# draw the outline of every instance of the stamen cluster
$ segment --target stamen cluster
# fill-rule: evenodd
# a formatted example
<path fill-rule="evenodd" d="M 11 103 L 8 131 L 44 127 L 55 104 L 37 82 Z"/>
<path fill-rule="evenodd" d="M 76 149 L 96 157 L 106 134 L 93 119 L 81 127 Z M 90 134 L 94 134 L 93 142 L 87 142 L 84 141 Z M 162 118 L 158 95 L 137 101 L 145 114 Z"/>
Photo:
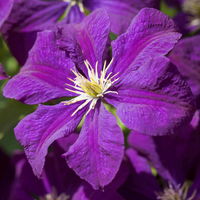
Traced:
<path fill-rule="evenodd" d="M 108 66 L 106 66 L 106 60 L 104 63 L 102 71 L 100 73 L 100 77 L 98 74 L 98 62 L 96 62 L 95 69 L 91 66 L 87 59 L 84 63 L 87 69 L 88 77 L 89 78 L 87 78 L 77 71 L 76 70 L 72 70 L 72 71 L 75 76 L 75 80 L 68 78 L 74 85 L 66 84 L 69 87 L 73 89 L 65 88 L 65 89 L 69 91 L 79 95 L 73 99 L 68 101 L 66 101 L 62 102 L 66 105 L 69 105 L 84 100 L 85 102 L 80 105 L 74 112 L 72 116 L 77 112 L 84 107 L 89 103 L 91 103 L 87 114 L 92 108 L 93 110 L 99 98 L 101 98 L 105 95 L 109 93 L 116 93 L 117 95 L 117 92 L 112 90 L 108 90 L 113 84 L 119 80 L 119 78 L 113 79 L 117 74 L 117 73 L 111 77 L 112 73 L 111 71 L 107 76 L 107 72 L 113 61 L 112 59 Z"/>
<path fill-rule="evenodd" d="M 189 187 L 190 185 L 186 182 L 181 188 L 179 184 L 177 187 L 173 187 L 172 185 L 169 185 L 169 187 L 164 189 L 164 192 L 160 194 L 159 193 L 157 199 L 160 200 L 194 200 L 194 198 L 196 194 L 195 192 L 189 197 L 188 198 L 188 193 Z"/>
<path fill-rule="evenodd" d="M 67 195 L 63 193 L 59 195 L 56 194 L 58 193 L 54 190 L 53 189 L 52 193 L 48 194 L 43 197 L 38 198 L 41 200 L 68 200 L 69 199 L 69 195 L 68 197 Z"/>

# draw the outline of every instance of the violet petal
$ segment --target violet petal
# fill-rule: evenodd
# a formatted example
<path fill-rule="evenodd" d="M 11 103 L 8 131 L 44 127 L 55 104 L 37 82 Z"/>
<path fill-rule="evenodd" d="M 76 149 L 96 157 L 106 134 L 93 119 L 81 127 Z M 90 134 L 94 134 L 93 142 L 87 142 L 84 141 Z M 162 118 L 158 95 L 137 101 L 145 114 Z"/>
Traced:
<path fill-rule="evenodd" d="M 24 146 L 26 155 L 33 169 L 35 175 L 39 176 L 41 175 L 45 160 L 45 157 L 47 153 L 48 147 L 56 140 L 63 137 L 68 135 L 73 132 L 84 115 L 85 109 L 83 109 L 77 113 L 72 117 L 71 115 L 74 111 L 78 105 L 74 104 L 70 106 L 66 106 L 63 104 L 52 106 L 48 106 L 40 105 L 38 109 L 33 113 L 27 116 L 22 120 L 18 124 L 15 129 L 15 135 L 20 144 Z"/>
<path fill-rule="evenodd" d="M 92 111 L 87 115 L 82 129 L 79 137 L 75 143 L 70 147 L 69 151 L 65 154 L 66 160 L 69 166 L 83 179 L 90 183 L 94 189 L 104 188 L 103 187 L 111 182 L 119 169 L 123 156 L 123 135 L 121 131 L 116 122 L 115 118 L 112 114 L 107 111 L 103 105 Z"/>
<path fill-rule="evenodd" d="M 156 9 L 150 8 L 144 8 L 139 12 L 133 20 L 126 33 L 125 33 L 120 36 L 112 43 L 113 51 L 113 55 L 114 61 L 112 66 L 113 68 L 112 72 L 121 74 L 122 73 L 129 74 L 129 72 L 135 70 L 142 65 L 146 57 L 153 57 L 162 55 L 166 55 L 174 46 L 177 41 L 181 35 L 176 32 L 175 26 L 173 20 L 169 18 L 164 14 Z"/>
<path fill-rule="evenodd" d="M 114 105 L 117 109 L 117 114 L 127 127 L 141 133 L 152 135 L 162 135 L 174 133 L 186 124 L 189 123 L 193 115 L 195 109 L 193 97 L 189 87 L 179 74 L 175 66 L 171 65 L 169 61 L 170 60 L 164 57 L 146 60 L 138 69 L 129 73 L 124 80 L 123 86 L 118 89 L 118 94 L 114 94 L 107 99 L 108 102 Z M 127 84 L 125 86 L 125 80 Z"/>
<path fill-rule="evenodd" d="M 70 70 L 74 65 L 70 59 L 66 58 L 65 53 L 58 49 L 55 43 L 55 36 L 53 32 L 49 31 L 39 32 L 37 40 L 34 46 L 30 52 L 29 57 L 25 65 L 18 74 L 11 79 L 6 85 L 3 92 L 4 96 L 8 98 L 13 98 L 28 104 L 34 104 L 46 102 L 53 99 L 63 97 L 69 96 L 73 96 L 74 94 L 65 90 L 66 86 L 64 85 L 67 83 L 72 83 L 67 79 L 74 76 Z"/>
<path fill-rule="evenodd" d="M 110 23 L 109 18 L 107 14 L 104 9 L 98 9 L 85 18 L 80 24 L 74 25 L 72 24 L 59 27 L 57 32 L 58 46 L 65 51 L 66 55 L 68 55 L 79 68 L 87 75 L 87 70 L 83 62 L 87 59 L 94 68 L 96 63 L 98 60 L 99 71 L 101 70 L 102 64 L 103 54 L 107 43 L 110 30 Z"/>

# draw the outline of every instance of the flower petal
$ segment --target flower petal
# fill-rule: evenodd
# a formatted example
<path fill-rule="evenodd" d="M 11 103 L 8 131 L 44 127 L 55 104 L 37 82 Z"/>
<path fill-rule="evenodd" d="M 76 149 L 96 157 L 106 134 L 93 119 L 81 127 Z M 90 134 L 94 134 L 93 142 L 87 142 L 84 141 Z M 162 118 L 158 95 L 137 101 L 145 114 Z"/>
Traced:
<path fill-rule="evenodd" d="M 13 5 L 13 0 L 5 0 L 7 1 L 3 0 L 0 0 L 0 6 L 1 10 L 0 15 L 0 29 L 2 25 L 9 15 Z"/>
<path fill-rule="evenodd" d="M 200 43 L 200 36 L 194 36 L 189 38 L 183 39 L 177 44 L 170 54 L 170 59 L 177 67 L 180 72 L 187 80 L 190 86 L 195 97 L 199 99 L 200 97 L 200 48 L 198 44 Z"/>
<path fill-rule="evenodd" d="M 146 7 L 158 7 L 160 3 L 156 0 L 147 1 L 145 0 L 140 1 L 134 0 L 122 0 L 124 1 L 116 0 L 87 0 L 89 1 L 85 1 L 85 6 L 90 10 L 94 10 L 98 8 L 105 8 L 108 13 L 110 17 L 111 23 L 111 31 L 117 34 L 120 34 L 126 31 L 131 22 L 132 18 L 138 13 L 139 9 Z"/>
<path fill-rule="evenodd" d="M 55 43 L 55 37 L 53 32 L 49 31 L 45 31 L 38 34 L 38 37 L 36 42 L 29 54 L 29 57 L 25 65 L 21 70 L 19 74 L 12 78 L 7 84 L 4 89 L 4 96 L 18 100 L 28 104 L 33 104 L 42 103 L 52 99 L 74 95 L 74 94 L 65 90 L 65 84 L 70 83 L 67 78 L 74 77 L 70 70 L 74 65 L 70 59 L 66 58 L 65 53 L 58 49 Z"/>
<path fill-rule="evenodd" d="M 162 55 L 166 55 L 173 47 L 181 35 L 176 32 L 174 22 L 161 12 L 155 9 L 151 8 L 143 8 L 133 20 L 126 33 L 125 33 L 120 36 L 112 43 L 114 60 L 113 63 L 113 73 L 121 73 L 126 72 L 126 74 L 136 69 L 141 66 L 147 57 L 153 57 Z"/>
<path fill-rule="evenodd" d="M 80 24 L 74 25 L 66 25 L 59 27 L 57 34 L 58 44 L 74 62 L 79 67 L 80 67 L 83 72 L 87 75 L 87 71 L 85 66 L 83 62 L 84 60 L 88 60 L 92 67 L 95 67 L 96 62 L 98 61 L 101 71 L 103 54 L 108 40 L 108 36 L 110 31 L 110 21 L 108 15 L 104 9 L 98 9 L 85 18 Z"/>
<path fill-rule="evenodd" d="M 174 66 L 170 64 L 169 60 L 165 57 L 161 57 L 159 58 L 146 60 L 141 67 L 134 71 L 129 73 L 129 76 L 125 76 L 126 82 L 118 91 L 118 95 L 113 95 L 106 99 L 107 101 L 114 105 L 117 109 L 117 113 L 120 118 L 127 127 L 141 133 L 152 135 L 162 135 L 174 133 L 191 120 L 195 109 L 194 106 L 194 100 L 192 94 L 188 85 L 182 78 Z"/>
<path fill-rule="evenodd" d="M 93 111 L 93 110 L 87 115 L 82 129 L 79 137 L 75 143 L 71 146 L 69 150 L 65 155 L 66 160 L 69 166 L 83 179 L 90 183 L 94 189 L 104 188 L 103 187 L 111 182 L 119 169 L 123 156 L 123 135 L 120 129 L 117 125 L 115 117 L 105 109 L 104 105 L 101 105 Z"/>
<path fill-rule="evenodd" d="M 48 106 L 40 105 L 38 109 L 33 113 L 24 118 L 17 126 L 15 129 L 15 135 L 18 141 L 24 146 L 27 157 L 33 169 L 35 175 L 39 176 L 41 175 L 45 160 L 45 157 L 47 153 L 48 147 L 56 140 L 60 138 L 68 135 L 73 132 L 73 131 L 77 126 L 85 113 L 85 109 L 83 109 L 76 114 L 72 117 L 71 115 L 78 105 L 74 104 L 70 106 L 66 106 L 62 104 L 52 106 Z"/>

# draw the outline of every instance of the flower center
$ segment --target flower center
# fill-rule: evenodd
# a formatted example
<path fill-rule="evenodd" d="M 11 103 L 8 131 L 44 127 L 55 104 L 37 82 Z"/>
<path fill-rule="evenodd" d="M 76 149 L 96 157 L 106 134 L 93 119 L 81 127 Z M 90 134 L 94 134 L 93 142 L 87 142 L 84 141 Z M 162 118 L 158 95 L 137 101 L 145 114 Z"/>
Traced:
<path fill-rule="evenodd" d="M 78 96 L 71 100 L 62 102 L 66 105 L 69 105 L 75 103 L 79 101 L 83 101 L 84 99 L 84 103 L 79 106 L 76 110 L 72 115 L 72 116 L 79 110 L 85 106 L 89 103 L 91 103 L 89 109 L 87 113 L 92 109 L 94 109 L 95 106 L 98 99 L 109 93 L 113 93 L 117 94 L 117 92 L 109 89 L 112 85 L 120 79 L 118 78 L 113 78 L 118 74 L 116 74 L 112 76 L 111 77 L 112 73 L 111 71 L 107 76 L 107 72 L 113 61 L 113 58 L 110 63 L 106 67 L 106 60 L 104 63 L 103 68 L 99 76 L 98 71 L 98 62 L 96 62 L 95 69 L 93 68 L 87 60 L 84 63 L 87 69 L 88 77 L 88 79 L 81 74 L 77 71 L 73 70 L 72 71 L 75 76 L 75 79 L 69 79 L 73 84 L 74 85 L 66 84 L 71 89 L 67 88 L 64 88 L 67 90 L 76 94 L 78 94 Z"/>
<path fill-rule="evenodd" d="M 157 199 L 160 200 L 194 200 L 195 196 L 196 196 L 196 192 L 192 192 L 194 193 L 189 197 L 188 196 L 188 192 L 190 185 L 188 182 L 185 182 L 181 188 L 180 185 L 176 187 L 174 187 L 171 185 L 169 185 L 169 187 L 164 189 L 163 193 L 158 194 Z"/>

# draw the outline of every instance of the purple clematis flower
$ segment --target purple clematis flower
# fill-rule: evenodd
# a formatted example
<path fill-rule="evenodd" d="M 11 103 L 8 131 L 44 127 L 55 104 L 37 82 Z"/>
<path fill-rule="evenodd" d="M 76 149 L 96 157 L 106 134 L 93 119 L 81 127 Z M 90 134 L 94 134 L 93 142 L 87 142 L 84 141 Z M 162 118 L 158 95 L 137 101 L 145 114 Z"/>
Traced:
<path fill-rule="evenodd" d="M 146 136 L 133 132 L 129 136 L 128 140 L 131 147 L 138 152 L 147 158 L 151 166 L 155 167 L 159 175 L 167 182 L 166 187 L 163 192 L 161 192 L 158 199 L 164 200 L 169 199 L 175 199 L 175 195 L 176 197 L 184 200 L 188 199 L 193 200 L 198 200 L 200 197 L 200 175 L 199 177 L 200 163 L 199 159 L 200 153 L 199 147 L 200 141 L 200 136 L 199 132 L 200 124 L 200 114 L 197 110 L 189 126 L 184 129 L 181 133 L 169 136 L 158 137 L 154 137 Z M 131 152 L 129 157 L 133 157 Z M 128 150 L 132 152 L 132 149 Z"/>
<path fill-rule="evenodd" d="M 171 62 L 175 64 L 182 75 L 186 78 L 188 82 L 197 101 L 197 105 L 199 108 L 200 104 L 200 48 L 198 44 L 200 43 L 200 35 L 196 35 L 198 36 L 194 36 L 180 40 L 178 44 L 175 47 L 170 54 L 169 59 L 170 57 Z"/>
<path fill-rule="evenodd" d="M 124 153 L 124 140 L 122 132 L 118 126 L 115 118 L 103 105 L 107 102 L 117 107 L 117 114 L 126 126 L 141 133 L 152 135 L 163 135 L 173 133 L 190 120 L 194 110 L 193 97 L 188 85 L 182 78 L 174 66 L 170 64 L 169 59 L 164 57 L 173 47 L 181 35 L 176 32 L 173 21 L 158 10 L 145 8 L 141 10 L 133 20 L 127 31 L 112 42 L 113 59 L 108 63 L 103 61 L 107 51 L 107 43 L 110 30 L 110 24 L 109 17 L 104 10 L 98 10 L 88 16 L 79 24 L 64 25 L 55 29 L 39 33 L 35 44 L 29 54 L 29 58 L 19 74 L 12 78 L 4 88 L 4 96 L 16 99 L 28 104 L 42 103 L 57 98 L 71 96 L 76 96 L 70 100 L 65 100 L 57 105 L 52 106 L 42 105 L 33 113 L 24 118 L 15 129 L 16 137 L 24 147 L 28 159 L 36 175 L 41 176 L 48 148 L 55 140 L 71 134 L 78 125 L 85 114 L 86 116 L 79 137 L 64 156 L 68 164 L 79 176 L 87 181 L 96 189 L 103 187 L 111 182 L 119 169 Z"/>
<path fill-rule="evenodd" d="M 84 15 L 85 9 L 92 11 L 98 8 L 102 8 L 106 9 L 109 14 L 111 21 L 111 30 L 117 34 L 121 34 L 121 33 L 126 31 L 132 19 L 138 12 L 141 8 L 148 7 L 152 7 L 159 8 L 159 0 L 126 0 L 122 1 L 118 0 L 53 0 L 49 1 L 39 0 L 17 0 L 13 1 L 11 13 L 1 29 L 2 34 L 6 40 L 11 51 L 18 61 L 22 64 L 26 61 L 29 51 L 33 45 L 35 41 L 37 32 L 47 29 L 51 26 L 57 23 L 62 18 L 63 23 L 71 23 L 80 22 L 84 18 L 85 14 Z M 0 0 L 0 4 L 6 1 L 4 0 Z"/>

